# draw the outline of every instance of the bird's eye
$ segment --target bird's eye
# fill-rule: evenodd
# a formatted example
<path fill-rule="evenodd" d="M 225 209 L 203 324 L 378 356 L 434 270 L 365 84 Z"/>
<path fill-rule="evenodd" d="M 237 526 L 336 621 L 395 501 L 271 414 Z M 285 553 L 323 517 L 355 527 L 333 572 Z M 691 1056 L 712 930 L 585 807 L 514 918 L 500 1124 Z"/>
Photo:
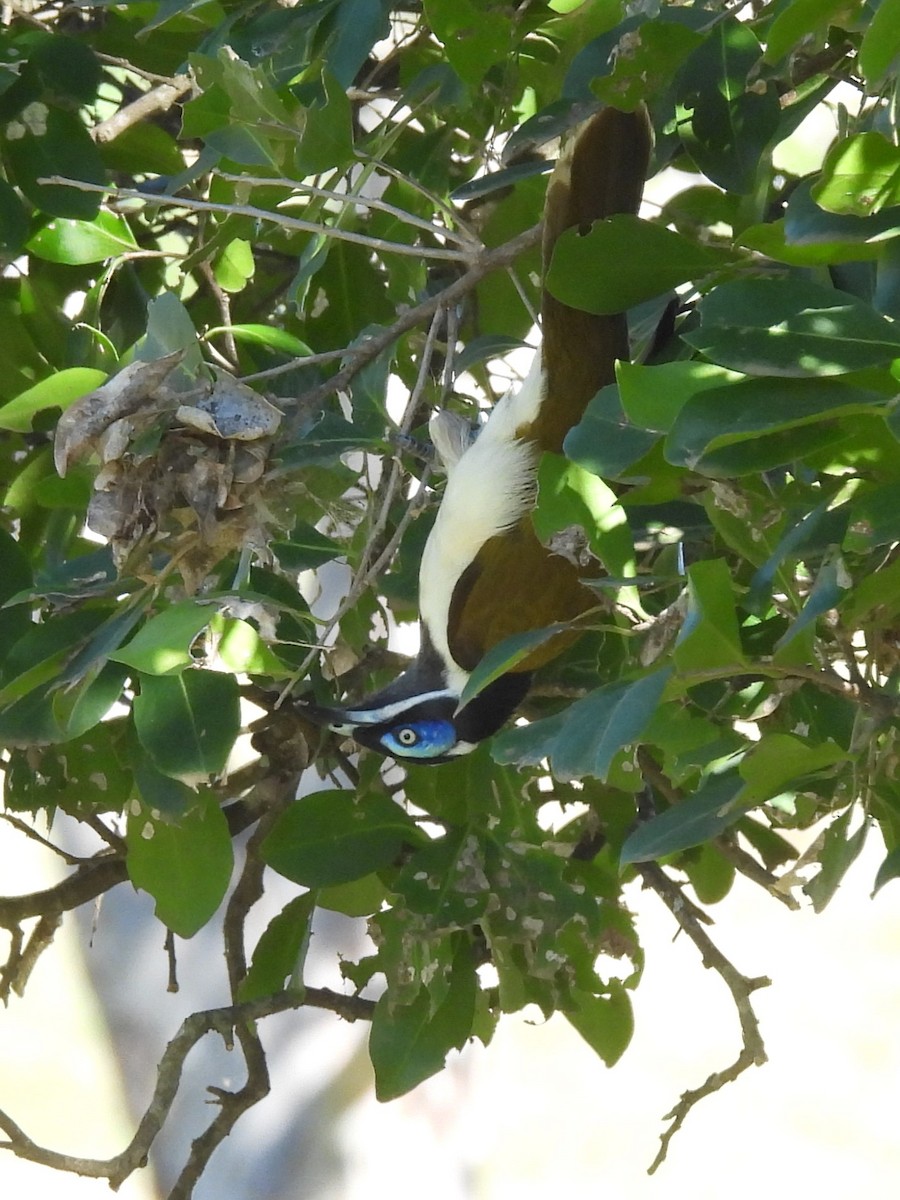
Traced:
<path fill-rule="evenodd" d="M 405 747 L 411 747 L 417 744 L 419 737 L 415 730 L 407 726 L 399 729 L 396 735 L 398 742 Z"/>

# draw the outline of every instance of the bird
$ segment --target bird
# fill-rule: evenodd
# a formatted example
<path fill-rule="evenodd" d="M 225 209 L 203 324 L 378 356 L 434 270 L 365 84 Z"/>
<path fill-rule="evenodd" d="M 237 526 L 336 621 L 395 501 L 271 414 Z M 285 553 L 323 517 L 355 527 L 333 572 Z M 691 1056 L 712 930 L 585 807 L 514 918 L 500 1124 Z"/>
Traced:
<path fill-rule="evenodd" d="M 431 425 L 448 469 L 445 490 L 421 559 L 419 577 L 420 650 L 410 664 L 390 685 L 347 707 L 329 707 L 298 699 L 302 714 L 316 724 L 403 763 L 439 764 L 463 755 L 500 730 L 526 698 L 534 671 L 560 653 L 577 634 L 566 632 L 555 635 L 464 704 L 459 701 L 471 673 L 491 648 L 509 636 L 575 619 L 597 602 L 583 581 L 584 568 L 540 543 L 531 521 L 539 460 L 545 450 L 561 454 L 564 439 L 599 389 L 615 380 L 615 361 L 630 357 L 626 314 L 596 315 L 569 307 L 541 287 L 541 343 L 523 383 L 497 402 L 481 432 L 471 442 L 440 419 Z M 544 276 L 559 236 L 572 227 L 585 235 L 595 221 L 639 209 L 652 146 L 650 124 L 644 108 L 629 113 L 608 106 L 589 116 L 570 136 L 550 176 L 544 206 L 542 254 Z"/>

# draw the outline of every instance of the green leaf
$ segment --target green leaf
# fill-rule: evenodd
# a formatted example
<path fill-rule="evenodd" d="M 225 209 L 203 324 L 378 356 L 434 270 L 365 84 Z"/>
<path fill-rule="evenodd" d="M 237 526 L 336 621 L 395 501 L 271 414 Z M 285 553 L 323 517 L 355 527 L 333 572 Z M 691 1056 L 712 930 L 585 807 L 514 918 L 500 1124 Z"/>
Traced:
<path fill-rule="evenodd" d="M 271 543 L 270 548 L 277 558 L 283 569 L 297 572 L 318 567 L 344 554 L 346 549 L 319 532 L 312 526 L 302 522 L 295 525 L 291 532 L 289 540 L 278 540 Z"/>
<path fill-rule="evenodd" d="M 765 86 L 749 87 L 749 75 L 757 70 L 762 52 L 760 45 L 748 24 L 730 16 L 717 23 L 685 64 L 678 81 L 683 105 L 692 112 L 691 122 L 680 129 L 685 147 L 703 174 L 726 191 L 747 194 L 755 190 L 759 177 L 760 165 L 779 128 L 781 114 L 777 91 L 771 81 Z"/>
<path fill-rule="evenodd" d="M 881 0 L 864 34 L 859 49 L 858 62 L 863 75 L 873 92 L 892 69 L 896 69 L 897 59 L 900 54 L 900 0 Z"/>
<path fill-rule="evenodd" d="M 411 1005 L 392 1004 L 389 991 L 378 1000 L 373 1018 L 369 1041 L 369 1051 L 375 1074 L 376 1097 L 381 1101 L 391 1100 L 407 1093 L 420 1083 L 441 1070 L 451 1049 L 461 1049 L 472 1032 L 475 1010 L 477 987 L 471 949 L 467 941 L 460 940 L 460 947 L 454 957 L 446 997 L 432 1014 L 429 993 L 423 989 Z"/>
<path fill-rule="evenodd" d="M 148 675 L 165 675 L 178 674 L 196 662 L 190 650 L 199 633 L 208 626 L 216 611 L 214 607 L 190 599 L 173 605 L 150 619 L 124 647 L 108 657 Z"/>
<path fill-rule="evenodd" d="M 603 478 L 614 479 L 624 474 L 630 466 L 643 457 L 657 441 L 657 435 L 635 427 L 629 423 L 623 411 L 618 389 L 612 384 L 600 390 L 590 402 L 581 420 L 566 436 L 563 449 L 567 457 L 585 469 Z"/>
<path fill-rule="evenodd" d="M 862 0 L 793 0 L 790 4 L 782 8 L 770 25 L 767 33 L 765 58 L 768 63 L 776 62 L 790 52 L 809 35 L 825 33 L 832 22 L 839 23 L 849 15 L 851 20 L 853 10 L 859 8 Z"/>
<path fill-rule="evenodd" d="M 263 346 L 298 357 L 308 356 L 313 352 L 306 343 L 284 330 L 274 326 L 251 323 L 241 323 L 233 325 L 212 327 L 207 331 L 204 337 L 209 338 L 216 334 L 226 331 L 234 337 L 236 341 Z"/>
<path fill-rule="evenodd" d="M 621 1057 L 631 1040 L 634 1030 L 634 1020 L 630 999 L 624 987 L 615 981 L 611 981 L 609 996 L 599 996 L 577 990 L 573 994 L 577 1007 L 565 1011 L 566 1018 L 608 1067 L 612 1067 Z"/>
<path fill-rule="evenodd" d="M 472 88 L 478 87 L 486 74 L 494 65 L 506 61 L 510 48 L 512 30 L 509 18 L 499 12 L 487 10 L 484 5 L 478 5 L 469 0 L 425 0 L 425 11 L 430 27 L 441 42 L 448 60 L 462 80 Z"/>
<path fill-rule="evenodd" d="M 641 429 L 668 432 L 684 405 L 694 396 L 704 391 L 737 382 L 742 376 L 717 365 L 696 361 L 675 361 L 653 366 L 621 362 L 617 366 L 617 378 L 622 407 L 629 420 Z"/>
<path fill-rule="evenodd" d="M 701 904 L 708 905 L 719 903 L 731 891 L 736 875 L 735 865 L 725 857 L 715 845 L 707 842 L 682 856 L 679 865 L 685 871 L 697 897 Z"/>
<path fill-rule="evenodd" d="M 611 56 L 613 68 L 610 73 L 592 82 L 591 88 L 595 95 L 605 103 L 630 111 L 656 91 L 667 87 L 686 58 L 704 40 L 700 33 L 675 20 L 655 19 L 641 23 L 639 36 L 635 38 L 627 53 L 619 53 Z"/>
<path fill-rule="evenodd" d="M 95 631 L 102 626 L 110 611 L 108 607 L 104 609 L 84 609 L 54 616 L 38 624 L 30 622 L 24 635 L 9 649 L 0 678 L 0 704 L 9 703 L 26 695 L 35 688 L 59 675 L 66 663 L 70 662 Z"/>
<path fill-rule="evenodd" d="M 546 544 L 558 533 L 572 526 L 584 528 L 591 548 L 610 573 L 617 575 L 632 575 L 634 571 L 634 549 L 630 531 L 625 514 L 614 491 L 596 475 L 559 455 L 547 453 L 542 456 L 538 471 L 538 502 L 532 517 L 537 536 Z"/>
<path fill-rule="evenodd" d="M 319 889 L 316 894 L 318 906 L 351 917 L 369 916 L 379 911 L 387 897 L 387 890 L 377 875 L 373 873 L 360 879 Z"/>
<path fill-rule="evenodd" d="M 7 601 L 17 593 L 25 591 L 32 582 L 32 575 L 27 557 L 17 541 L 7 530 L 0 527 L 0 669 L 12 645 L 30 630 L 31 622 L 29 611 L 25 605 L 6 606 Z"/>
<path fill-rule="evenodd" d="M 216 647 L 217 656 L 233 674 L 263 675 L 277 679 L 290 677 L 291 672 L 279 659 L 262 639 L 252 624 L 239 619 L 221 620 L 221 630 Z"/>
<path fill-rule="evenodd" d="M 140 675 L 140 693 L 135 697 L 133 711 L 138 737 L 158 768 L 165 774 L 191 781 L 222 772 L 240 728 L 239 691 L 233 677 L 214 672 L 193 669 L 176 676 Z"/>
<path fill-rule="evenodd" d="M 325 62 L 341 88 L 350 87 L 376 41 L 386 37 L 390 29 L 387 7 L 381 0 L 339 0 L 332 18 L 332 34 L 325 53 Z"/>
<path fill-rule="evenodd" d="M 345 89 L 340 87 L 326 68 L 322 77 L 322 87 L 324 94 L 324 103 L 307 108 L 303 132 L 296 149 L 296 167 L 299 177 L 311 176 L 325 171 L 333 171 L 350 162 L 353 156 L 353 140 L 352 131 L 353 113 Z"/>
<path fill-rule="evenodd" d="M 451 194 L 451 199 L 458 203 L 467 202 L 507 188 L 521 180 L 548 173 L 552 170 L 552 163 L 540 160 L 521 163 L 481 175 L 455 189 Z"/>
<path fill-rule="evenodd" d="M 731 567 L 725 559 L 710 559 L 692 564 L 688 569 L 688 609 L 674 648 L 673 657 L 680 672 L 688 673 L 733 666 L 737 671 L 744 661 L 734 599 Z"/>
<path fill-rule="evenodd" d="M 28 199 L 40 209 L 55 216 L 86 220 L 92 220 L 99 211 L 101 195 L 61 184 L 40 184 L 39 179 L 58 176 L 100 185 L 105 182 L 105 170 L 98 150 L 85 127 L 75 114 L 59 109 L 35 105 L 31 109 L 44 108 L 42 116 L 37 113 L 27 126 L 16 120 L 6 126 L 6 154 L 16 182 Z"/>
<path fill-rule="evenodd" d="M 469 677 L 460 696 L 458 708 L 462 708 L 493 682 L 520 664 L 535 650 L 560 633 L 571 627 L 565 624 L 557 624 L 509 636 L 489 649 Z"/>
<path fill-rule="evenodd" d="M 833 213 L 854 215 L 864 217 L 881 212 L 886 207 L 900 204 L 900 150 L 879 132 L 869 131 L 839 141 L 826 158 L 819 181 L 812 187 L 812 198 L 823 208 Z"/>
<path fill-rule="evenodd" d="M 872 893 L 873 897 L 889 881 L 900 876 L 900 846 L 890 851 L 879 867 L 874 880 Z"/>
<path fill-rule="evenodd" d="M 832 767 L 846 758 L 845 750 L 833 742 L 811 745 L 793 735 L 774 732 L 765 734 L 742 759 L 738 769 L 746 785 L 740 795 L 741 801 L 756 804 L 774 797 L 792 784 L 799 787 L 799 781 Z"/>
<path fill-rule="evenodd" d="M 252 247 L 248 241 L 242 238 L 233 238 L 222 250 L 216 261 L 214 270 L 216 281 L 223 290 L 230 293 L 237 293 L 243 290 L 254 274 L 255 266 Z"/>
<path fill-rule="evenodd" d="M 126 836 L 128 874 L 135 887 L 147 892 L 154 898 L 156 916 L 175 933 L 189 939 L 208 922 L 220 904 L 230 881 L 233 864 L 232 844 L 226 820 L 213 793 L 201 791 L 194 806 L 176 823 L 168 823 L 135 801 L 129 814 Z"/>
<path fill-rule="evenodd" d="M 698 791 L 642 824 L 625 839 L 620 856 L 621 865 L 658 859 L 702 843 L 718 835 L 737 821 L 754 803 L 743 803 L 741 797 L 745 782 L 737 771 L 729 770 L 707 778 Z"/>
<path fill-rule="evenodd" d="M 620 750 L 638 740 L 655 712 L 672 671 L 667 668 L 651 673 L 635 681 L 610 684 L 593 692 L 557 715 L 506 732 L 495 739 L 493 749 L 494 758 L 502 764 L 536 765 L 546 758 L 550 759 L 553 776 L 562 782 L 592 776 L 602 780 L 606 778 L 615 756 Z"/>
<path fill-rule="evenodd" d="M 97 262 L 138 249 L 137 244 L 125 217 L 102 209 L 92 221 L 55 218 L 37 232 L 28 242 L 27 249 L 38 257 L 48 261 L 70 265 L 81 265 Z"/>
<path fill-rule="evenodd" d="M 675 465 L 706 469 L 703 459 L 713 451 L 728 448 L 737 443 L 749 442 L 747 459 L 727 463 L 721 473 L 745 474 L 760 469 L 760 462 L 772 466 L 801 457 L 810 446 L 801 439 L 802 427 L 829 418 L 882 412 L 885 399 L 877 393 L 832 378 L 790 379 L 766 378 L 746 379 L 697 394 L 682 406 L 665 443 L 665 459 Z M 782 439 L 766 441 L 764 435 L 786 434 Z"/>
<path fill-rule="evenodd" d="M 818 618 L 839 605 L 846 584 L 842 583 L 842 569 L 837 559 L 823 563 L 800 612 L 776 644 L 776 651 L 778 656 L 802 633 L 814 624 Z"/>
<path fill-rule="evenodd" d="M 556 242 L 546 280 L 547 289 L 559 300 L 572 307 L 601 315 L 621 312 L 690 280 L 697 280 L 726 265 L 731 258 L 727 253 L 703 246 L 659 225 L 623 214 L 593 224 L 586 235 L 574 229 L 566 230 Z"/>
<path fill-rule="evenodd" d="M 847 871 L 862 851 L 869 826 L 864 819 L 853 834 L 848 831 L 855 812 L 855 806 L 851 806 L 830 826 L 825 835 L 824 844 L 819 856 L 821 868 L 815 877 L 802 888 L 809 897 L 816 912 L 822 912 L 836 892 Z"/>
<path fill-rule="evenodd" d="M 381 793 L 370 793 L 357 802 L 353 794 L 345 791 L 321 791 L 299 798 L 280 818 L 262 845 L 262 858 L 273 869 L 295 882 L 311 887 L 333 885 L 358 879 L 392 863 L 405 843 L 420 841 L 420 835 L 415 824 L 398 805 Z"/>
<path fill-rule="evenodd" d="M 18 432 L 31 432 L 33 418 L 38 414 L 53 408 L 66 409 L 76 400 L 92 391 L 108 378 L 105 372 L 83 367 L 71 367 L 58 372 L 43 380 L 0 407 L 0 428 Z"/>
<path fill-rule="evenodd" d="M 309 943 L 312 917 L 316 906 L 316 895 L 312 891 L 291 900 L 269 923 L 256 945 L 249 970 L 238 988 L 238 1001 L 245 1002 L 267 996 L 282 990 L 286 984 L 297 986 L 302 978 L 302 969 Z"/>
<path fill-rule="evenodd" d="M 193 807 L 196 797 L 195 791 L 186 784 L 158 771 L 138 743 L 129 747 L 131 751 L 130 758 L 138 795 L 148 811 L 160 814 L 167 819 L 178 821 Z"/>
<path fill-rule="evenodd" d="M 89 104 L 94 100 L 101 80 L 101 64 L 91 48 L 82 41 L 56 33 L 52 36 L 42 39 L 29 57 L 29 66 L 36 70 L 46 89 L 56 97 L 70 99 L 79 104 Z"/>
<path fill-rule="evenodd" d="M 839 375 L 867 367 L 887 364 L 900 355 L 900 338 L 894 324 L 848 294 L 792 277 L 777 279 L 751 279 L 731 281 L 713 290 L 700 305 L 701 328 L 684 335 L 684 340 L 716 363 L 745 373 L 795 377 Z"/>

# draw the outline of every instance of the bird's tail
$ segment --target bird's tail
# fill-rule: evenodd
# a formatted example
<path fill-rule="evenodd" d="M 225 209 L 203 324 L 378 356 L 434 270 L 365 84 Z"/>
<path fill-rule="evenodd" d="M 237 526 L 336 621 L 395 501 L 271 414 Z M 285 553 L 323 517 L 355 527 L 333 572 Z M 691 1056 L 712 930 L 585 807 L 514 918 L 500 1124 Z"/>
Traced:
<path fill-rule="evenodd" d="M 571 135 L 551 175 L 545 202 L 543 246 L 543 268 L 545 276 L 557 241 L 564 231 L 574 228 L 584 235 L 594 222 L 619 214 L 637 214 L 652 147 L 651 127 L 643 106 L 631 114 L 607 107 L 587 120 Z M 564 305 L 544 288 L 542 296 L 542 361 L 546 391 L 540 413 L 528 435 L 544 450 L 560 452 L 566 433 L 580 420 L 589 401 L 602 386 L 614 381 L 615 361 L 629 356 L 627 321 L 624 314 L 596 315 Z"/>

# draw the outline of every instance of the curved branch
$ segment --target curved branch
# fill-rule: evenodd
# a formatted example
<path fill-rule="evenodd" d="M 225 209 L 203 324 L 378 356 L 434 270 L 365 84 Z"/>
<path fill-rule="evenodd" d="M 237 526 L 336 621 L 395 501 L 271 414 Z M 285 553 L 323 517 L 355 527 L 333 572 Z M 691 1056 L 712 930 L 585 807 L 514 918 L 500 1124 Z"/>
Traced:
<path fill-rule="evenodd" d="M 749 978 L 741 974 L 715 945 L 702 925 L 698 910 L 686 899 L 681 890 L 657 864 L 648 863 L 636 867 L 646 886 L 657 893 L 672 913 L 682 930 L 698 949 L 704 966 L 717 972 L 730 991 L 738 1014 L 742 1036 L 742 1047 L 735 1061 L 728 1067 L 709 1076 L 701 1086 L 684 1092 L 678 1102 L 663 1118 L 672 1122 L 661 1136 L 659 1150 L 648 1170 L 649 1175 L 654 1173 L 665 1159 L 672 1139 L 697 1103 L 736 1079 L 751 1066 L 766 1063 L 767 1057 L 756 1014 L 752 1006 L 751 997 L 754 991 L 770 985 L 771 981 L 765 977 Z"/>
<path fill-rule="evenodd" d="M 328 1010 L 348 1021 L 371 1020 L 375 1005 L 373 1001 L 337 993 L 325 988 L 311 988 L 303 990 L 284 991 L 250 1002 L 197 1012 L 186 1018 L 160 1059 L 154 1094 L 128 1146 L 121 1153 L 109 1159 L 90 1159 L 69 1155 L 40 1146 L 29 1137 L 8 1114 L 0 1110 L 0 1130 L 7 1135 L 0 1148 L 13 1151 L 17 1156 L 55 1169 L 106 1180 L 116 1190 L 128 1176 L 145 1163 L 153 1143 L 167 1120 L 179 1088 L 185 1060 L 196 1043 L 209 1032 L 217 1032 L 230 1048 L 236 1035 L 241 1042 L 248 1068 L 248 1081 L 238 1093 L 219 1094 L 221 1110 L 206 1131 L 194 1142 L 191 1155 L 172 1196 L 187 1200 L 204 1163 L 244 1110 L 264 1095 L 269 1083 L 264 1061 L 260 1065 L 261 1048 L 247 1029 L 252 1022 L 277 1013 L 306 1006 Z"/>

